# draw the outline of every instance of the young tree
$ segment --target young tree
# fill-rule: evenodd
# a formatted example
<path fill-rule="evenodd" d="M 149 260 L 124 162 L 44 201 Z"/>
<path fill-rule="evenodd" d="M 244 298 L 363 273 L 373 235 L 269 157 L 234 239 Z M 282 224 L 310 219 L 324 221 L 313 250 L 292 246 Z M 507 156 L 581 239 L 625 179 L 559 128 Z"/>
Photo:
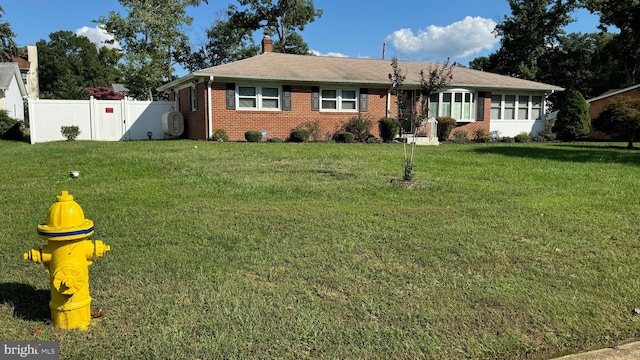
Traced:
<path fill-rule="evenodd" d="M 190 25 L 193 19 L 185 13 L 188 6 L 198 6 L 203 0 L 117 0 L 129 12 L 125 18 L 118 13 L 112 10 L 107 17 L 103 16 L 94 21 L 101 24 L 108 33 L 113 34 L 115 39 L 122 48 L 124 64 L 122 68 L 124 75 L 124 81 L 133 97 L 150 100 L 154 98 L 155 88 L 165 82 L 172 80 L 176 53 L 184 53 L 187 48 L 188 38 L 185 34 L 184 27 Z"/>
<path fill-rule="evenodd" d="M 19 49 L 13 38 L 17 35 L 12 31 L 11 26 L 8 22 L 4 22 L 0 21 L 0 61 L 11 61 L 11 56 L 15 56 L 19 55 Z M 4 12 L 3 8 L 0 5 L 0 20 Z"/>
<path fill-rule="evenodd" d="M 418 91 L 420 104 L 420 113 L 408 112 L 405 110 L 413 108 L 413 104 L 409 104 L 410 100 L 404 96 L 403 85 L 407 75 L 399 68 L 397 57 L 394 57 L 391 62 L 392 72 L 388 76 L 392 86 L 392 94 L 396 95 L 399 112 L 399 123 L 404 124 L 410 122 L 416 133 L 428 116 L 429 109 L 428 102 L 431 95 L 436 93 L 448 85 L 453 78 L 453 71 L 456 66 L 456 62 L 450 65 L 448 58 L 446 64 L 431 66 L 425 74 L 424 68 L 420 73 L 420 82 Z M 408 154 L 405 143 L 404 148 L 403 181 L 411 181 L 413 177 L 415 149 L 416 145 L 415 137 L 414 135 L 410 153 Z"/>
<path fill-rule="evenodd" d="M 581 136 L 587 135 L 589 133 L 590 121 L 589 108 L 587 103 L 582 94 L 578 91 L 573 90 L 569 92 L 561 108 L 558 113 L 557 118 L 553 126 L 552 131 L 556 133 L 559 139 L 567 141 L 571 141 Z"/>
<path fill-rule="evenodd" d="M 593 124 L 595 128 L 613 136 L 619 137 L 628 141 L 627 149 L 634 149 L 633 143 L 640 137 L 640 100 L 636 99 L 627 99 L 621 101 L 615 102 L 609 105 L 600 115 L 597 119 L 595 119 Z"/>
<path fill-rule="evenodd" d="M 264 34 L 272 37 L 277 36 L 273 50 L 284 53 L 303 54 L 308 54 L 308 47 L 298 32 L 304 30 L 305 26 L 322 16 L 322 10 L 315 8 L 312 0 L 238 0 L 239 5 L 245 8 L 242 10 L 234 5 L 229 5 L 229 21 L 235 26 L 251 32 L 262 28 Z"/>

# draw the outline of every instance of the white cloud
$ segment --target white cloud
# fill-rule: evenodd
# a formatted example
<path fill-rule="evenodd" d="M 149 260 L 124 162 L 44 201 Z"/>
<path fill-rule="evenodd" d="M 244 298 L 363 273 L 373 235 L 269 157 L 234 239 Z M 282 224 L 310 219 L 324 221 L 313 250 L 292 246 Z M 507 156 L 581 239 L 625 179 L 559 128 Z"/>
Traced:
<path fill-rule="evenodd" d="M 338 57 L 348 57 L 348 56 L 341 53 L 334 52 L 330 52 L 323 54 L 316 50 L 310 50 L 309 53 L 316 56 Z"/>
<path fill-rule="evenodd" d="M 400 29 L 387 36 L 386 41 L 401 52 L 414 55 L 423 53 L 423 58 L 440 59 L 449 57 L 454 58 L 464 58 L 478 53 L 484 50 L 491 50 L 499 41 L 493 32 L 497 22 L 490 19 L 467 16 L 462 20 L 443 27 L 429 26 L 424 30 L 420 30 L 415 35 L 410 28 Z"/>
<path fill-rule="evenodd" d="M 104 29 L 99 26 L 93 28 L 84 26 L 76 30 L 75 34 L 79 36 L 85 36 L 88 38 L 99 47 L 104 46 L 111 48 L 120 48 L 119 44 L 115 43 L 111 44 L 105 43 L 105 41 L 113 39 L 113 35 L 107 33 Z"/>

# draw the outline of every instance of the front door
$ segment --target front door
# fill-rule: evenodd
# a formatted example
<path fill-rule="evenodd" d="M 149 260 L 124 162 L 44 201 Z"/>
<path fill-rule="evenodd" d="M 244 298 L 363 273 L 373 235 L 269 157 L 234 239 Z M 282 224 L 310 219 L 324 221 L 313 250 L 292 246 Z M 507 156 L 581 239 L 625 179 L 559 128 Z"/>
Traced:
<path fill-rule="evenodd" d="M 399 106 L 398 107 L 398 118 L 400 122 L 401 128 L 401 134 L 411 134 L 415 132 L 415 125 L 413 121 L 411 121 L 415 118 L 416 110 L 416 95 L 414 90 L 403 90 L 399 96 L 398 101 Z"/>

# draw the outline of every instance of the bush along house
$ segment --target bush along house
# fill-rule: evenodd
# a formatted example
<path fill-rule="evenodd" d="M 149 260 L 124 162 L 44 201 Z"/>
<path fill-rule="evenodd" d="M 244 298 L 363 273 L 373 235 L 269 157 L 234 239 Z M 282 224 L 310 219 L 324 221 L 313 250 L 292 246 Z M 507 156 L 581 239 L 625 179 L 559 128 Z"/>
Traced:
<path fill-rule="evenodd" d="M 286 139 L 292 130 L 306 122 L 317 122 L 327 137 L 337 131 L 343 123 L 354 117 L 362 116 L 374 121 L 373 134 L 378 136 L 377 121 L 384 117 L 397 117 L 398 107 L 389 78 L 392 71 L 391 60 L 378 60 L 282 54 L 272 52 L 272 40 L 267 37 L 262 41 L 262 54 L 231 63 L 199 70 L 161 86 L 158 90 L 168 93 L 170 98 L 177 100 L 178 108 L 185 120 L 185 137 L 192 139 L 210 140 L 216 130 L 223 129 L 231 140 L 244 140 L 245 131 L 261 131 L 268 138 Z M 450 116 L 457 120 L 458 127 L 467 131 L 471 138 L 479 128 L 487 133 L 496 132 L 500 136 L 514 136 L 523 132 L 534 135 L 545 127 L 545 99 L 551 92 L 564 90 L 556 86 L 459 67 L 453 70 L 453 77 L 448 87 L 429 98 L 429 117 Z M 398 66 L 406 77 L 403 86 L 404 94 L 415 100 L 417 109 L 420 72 L 439 65 L 432 63 L 398 61 Z"/>

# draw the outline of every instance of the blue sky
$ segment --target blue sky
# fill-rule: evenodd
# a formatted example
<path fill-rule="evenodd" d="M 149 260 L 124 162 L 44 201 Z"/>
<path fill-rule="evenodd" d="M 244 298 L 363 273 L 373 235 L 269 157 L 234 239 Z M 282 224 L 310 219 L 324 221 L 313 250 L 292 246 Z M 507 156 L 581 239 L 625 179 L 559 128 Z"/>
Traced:
<path fill-rule="evenodd" d="M 323 16 L 305 28 L 302 35 L 316 55 L 378 58 L 382 57 L 383 43 L 387 42 L 386 59 L 396 55 L 402 60 L 423 61 L 445 61 L 447 57 L 464 64 L 479 56 L 487 55 L 499 48 L 499 41 L 492 33 L 494 25 L 511 12 L 507 0 L 451 0 L 445 1 L 413 0 L 314 0 L 315 7 L 324 10 Z M 6 0 L 0 2 L 4 12 L 2 20 L 10 23 L 12 29 L 17 36 L 15 40 L 21 46 L 33 44 L 42 39 L 47 40 L 50 33 L 63 30 L 85 35 L 97 42 L 104 38 L 92 20 L 105 16 L 112 10 L 127 14 L 116 0 Z M 189 13 L 194 19 L 193 25 L 187 30 L 192 44 L 196 47 L 206 42 L 206 30 L 215 18 L 221 14 L 228 4 L 236 1 L 209 0 L 209 4 L 189 9 Z M 574 14 L 576 21 L 567 28 L 567 32 L 595 32 L 599 18 L 583 10 Z M 176 75 L 185 75 L 184 70 L 178 70 Z"/>

